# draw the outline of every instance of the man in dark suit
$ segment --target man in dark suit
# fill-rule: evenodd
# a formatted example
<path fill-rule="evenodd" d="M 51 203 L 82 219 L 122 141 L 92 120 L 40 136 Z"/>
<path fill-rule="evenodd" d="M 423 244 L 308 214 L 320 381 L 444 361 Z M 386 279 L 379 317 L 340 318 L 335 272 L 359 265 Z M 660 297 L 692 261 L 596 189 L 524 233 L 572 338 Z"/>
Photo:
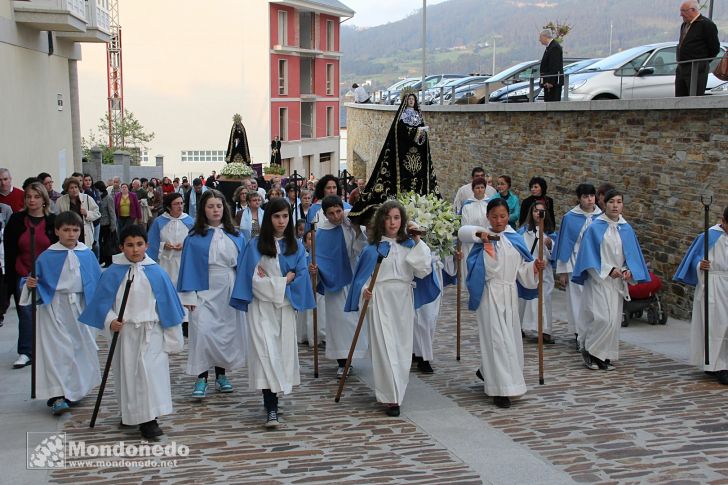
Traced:
<path fill-rule="evenodd" d="M 553 31 L 549 29 L 544 29 L 538 38 L 542 45 L 546 46 L 540 65 L 540 84 L 544 91 L 544 101 L 548 102 L 561 100 L 563 81 L 563 54 L 561 45 L 555 39 L 555 35 Z"/>
<path fill-rule="evenodd" d="M 687 0 L 680 5 L 680 14 L 683 20 L 680 31 L 679 43 L 677 49 L 677 62 L 716 57 L 720 50 L 720 44 L 716 25 L 709 19 L 699 14 L 699 3 L 695 0 Z M 675 97 L 689 96 L 691 75 L 693 64 L 698 70 L 696 95 L 701 96 L 705 93 L 709 71 L 709 61 L 703 62 L 678 64 L 675 79 Z"/>

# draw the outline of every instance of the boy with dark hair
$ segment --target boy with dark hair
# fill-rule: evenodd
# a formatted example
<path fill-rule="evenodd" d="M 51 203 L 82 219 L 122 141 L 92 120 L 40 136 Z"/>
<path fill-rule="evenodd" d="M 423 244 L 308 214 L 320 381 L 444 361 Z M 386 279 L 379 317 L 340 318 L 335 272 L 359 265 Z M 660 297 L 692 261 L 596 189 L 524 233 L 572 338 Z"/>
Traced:
<path fill-rule="evenodd" d="M 103 273 L 94 296 L 78 320 L 93 327 L 119 333 L 118 342 L 113 360 L 116 388 L 123 425 L 138 425 L 144 439 L 155 439 L 163 434 L 155 418 L 172 413 L 172 406 L 168 354 L 180 352 L 184 346 L 181 328 L 184 312 L 174 287 L 165 271 L 146 254 L 148 244 L 146 231 L 140 225 L 129 225 L 120 233 L 121 253 L 113 256 L 113 264 Z M 131 283 L 123 321 L 117 319 L 127 280 Z"/>
<path fill-rule="evenodd" d="M 60 415 L 70 410 L 69 406 L 85 397 L 100 381 L 98 350 L 95 340 L 96 332 L 78 321 L 79 315 L 93 295 L 101 272 L 94 254 L 79 239 L 83 225 L 81 218 L 75 213 L 68 211 L 56 215 L 54 226 L 58 241 L 41 254 L 36 261 L 36 277 L 28 277 L 20 298 L 20 305 L 31 305 L 30 290 L 35 289 L 37 293 L 38 313 L 36 360 L 36 392 L 38 398 L 47 398 L 53 414 Z"/>

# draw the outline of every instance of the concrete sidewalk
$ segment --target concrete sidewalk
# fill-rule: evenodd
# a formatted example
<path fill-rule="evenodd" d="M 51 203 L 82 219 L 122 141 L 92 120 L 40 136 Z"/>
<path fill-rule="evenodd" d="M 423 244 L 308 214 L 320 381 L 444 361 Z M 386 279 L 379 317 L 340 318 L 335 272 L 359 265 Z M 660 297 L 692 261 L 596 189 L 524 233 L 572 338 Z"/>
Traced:
<path fill-rule="evenodd" d="M 188 398 L 193 379 L 183 373 L 185 356 L 171 358 L 175 414 L 159 420 L 169 440 L 185 443 L 194 451 L 178 468 L 147 471 L 124 469 L 44 471 L 26 470 L 26 431 L 64 431 L 75 440 L 137 440 L 137 434 L 117 430 L 113 395 L 105 400 L 96 432 L 87 428 L 94 397 L 89 397 L 71 413 L 59 419 L 51 416 L 44 402 L 29 400 L 30 366 L 17 371 L 10 368 L 16 357 L 17 321 L 14 308 L 7 313 L 5 326 L 0 329 L 0 383 L 6 391 L 0 395 L 0 462 L 3 467 L 3 483 L 15 483 L 135 481 L 144 478 L 162 481 L 255 482 L 332 481 L 434 483 L 492 483 L 496 484 L 563 483 L 626 480 L 631 472 L 620 469 L 621 454 L 644 446 L 645 434 L 630 435 L 631 417 L 627 417 L 624 429 L 616 422 L 594 425 L 594 432 L 602 428 L 612 432 L 601 451 L 599 446 L 577 447 L 586 437 L 574 436 L 575 450 L 557 442 L 571 428 L 593 436 L 586 426 L 601 419 L 584 400 L 583 393 L 596 393 L 594 398 L 608 403 L 630 389 L 643 393 L 649 380 L 642 384 L 639 359 L 656 360 L 649 352 L 663 356 L 658 365 L 674 370 L 679 368 L 687 385 L 693 387 L 695 372 L 686 367 L 689 323 L 670 319 L 665 327 L 635 321 L 621 332 L 626 351 L 617 373 L 593 373 L 583 368 L 563 323 L 564 292 L 554 292 L 555 332 L 559 344 L 547 347 L 547 386 L 535 384 L 533 342 L 526 342 L 526 375 L 529 393 L 509 410 L 495 409 L 472 374 L 478 362 L 477 335 L 473 313 L 463 311 L 463 358 L 459 363 L 453 358 L 454 291 L 447 289 L 436 339 L 435 375 L 412 374 L 400 419 L 385 418 L 368 385 L 372 381 L 369 363 L 365 360 L 356 362 L 357 376 L 349 381 L 341 404 L 332 403 L 336 382 L 332 362 L 321 360 L 321 378 L 313 380 L 310 349 L 301 347 L 302 385 L 281 400 L 287 427 L 278 432 L 263 432 L 260 396 L 247 390 L 245 370 L 229 373 L 236 388 L 234 394 L 211 394 L 202 406 Z M 645 464 L 627 460 L 624 465 L 652 478 L 665 475 L 646 475 Z M 533 422 L 528 415 L 541 413 L 547 421 Z M 671 433 L 677 433 L 673 420 L 666 418 Z M 627 440 L 625 448 L 606 451 Z"/>

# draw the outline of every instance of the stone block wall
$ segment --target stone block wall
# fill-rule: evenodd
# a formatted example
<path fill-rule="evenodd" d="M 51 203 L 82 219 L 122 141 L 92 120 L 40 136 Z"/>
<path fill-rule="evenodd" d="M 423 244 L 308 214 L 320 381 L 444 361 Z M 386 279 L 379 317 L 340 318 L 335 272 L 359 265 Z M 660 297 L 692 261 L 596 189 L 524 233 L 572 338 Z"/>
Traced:
<path fill-rule="evenodd" d="M 505 173 L 513 178 L 513 191 L 523 199 L 529 195 L 528 182 L 532 176 L 543 176 L 548 182 L 548 194 L 555 199 L 555 211 L 558 219 L 577 202 L 573 192 L 577 184 L 611 182 L 625 193 L 625 217 L 636 229 L 648 263 L 665 284 L 663 298 L 670 315 L 688 319 L 692 306 L 692 289 L 670 281 L 685 251 L 697 233 L 703 229 L 703 209 L 699 197 L 708 190 L 715 192 L 710 223 L 717 223 L 728 200 L 728 96 L 655 100 L 542 103 L 522 105 L 439 106 L 424 108 L 425 119 L 430 128 L 432 158 L 442 193 L 451 200 L 458 187 L 469 180 L 472 167 L 481 165 L 494 177 Z M 371 172 L 395 113 L 391 106 L 348 105 L 348 162 L 358 176 L 365 166 L 367 175 Z"/>

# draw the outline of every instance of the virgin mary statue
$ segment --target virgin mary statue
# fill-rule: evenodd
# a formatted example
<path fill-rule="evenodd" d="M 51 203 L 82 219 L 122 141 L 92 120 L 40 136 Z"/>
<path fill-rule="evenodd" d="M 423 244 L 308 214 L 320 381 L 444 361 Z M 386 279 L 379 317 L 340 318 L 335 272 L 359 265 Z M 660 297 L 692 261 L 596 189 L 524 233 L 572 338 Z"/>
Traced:
<path fill-rule="evenodd" d="M 228 163 L 243 163 L 250 164 L 251 160 L 246 132 L 239 114 L 235 114 L 233 118 L 233 122 L 228 143 L 225 161 Z"/>
<path fill-rule="evenodd" d="M 410 93 L 405 96 L 393 121 L 374 169 L 359 199 L 349 213 L 349 217 L 354 223 L 365 225 L 380 205 L 388 199 L 396 198 L 399 193 L 414 192 L 421 195 L 433 193 L 440 197 L 440 192 L 433 169 L 430 154 L 428 131 L 418 105 L 417 95 Z"/>

